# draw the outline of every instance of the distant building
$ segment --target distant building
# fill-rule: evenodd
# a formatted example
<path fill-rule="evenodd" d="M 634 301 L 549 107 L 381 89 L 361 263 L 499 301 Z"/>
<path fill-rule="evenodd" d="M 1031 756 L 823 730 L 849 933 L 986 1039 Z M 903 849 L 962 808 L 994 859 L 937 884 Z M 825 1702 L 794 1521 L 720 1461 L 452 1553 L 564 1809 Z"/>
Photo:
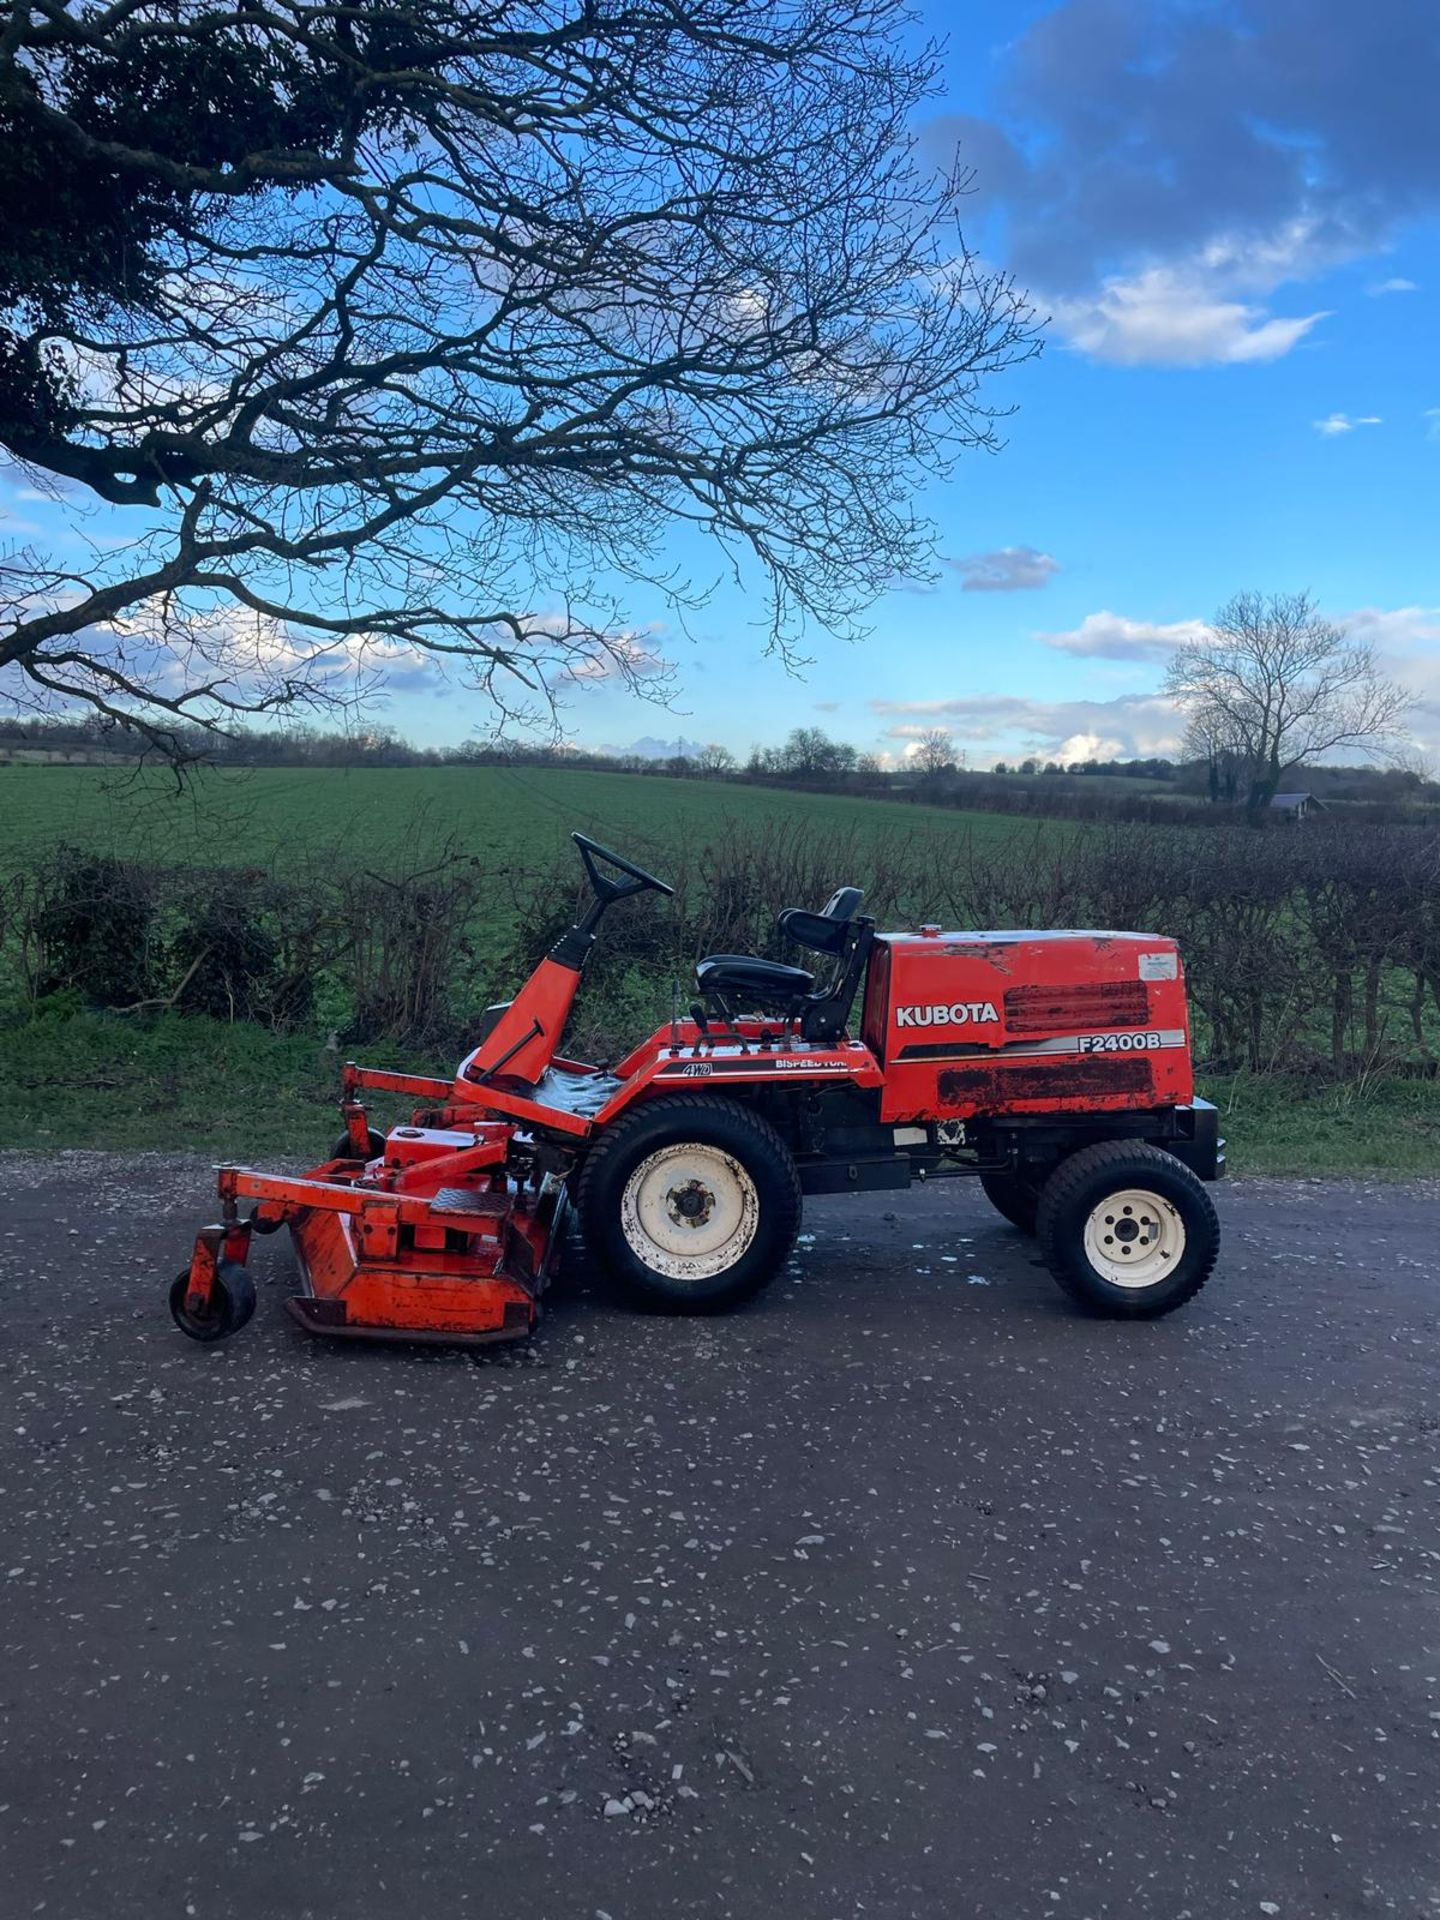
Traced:
<path fill-rule="evenodd" d="M 1302 821 L 1313 811 L 1326 811 L 1325 803 L 1308 792 L 1300 793 L 1276 793 L 1270 801 L 1270 808 L 1298 821 Z"/>

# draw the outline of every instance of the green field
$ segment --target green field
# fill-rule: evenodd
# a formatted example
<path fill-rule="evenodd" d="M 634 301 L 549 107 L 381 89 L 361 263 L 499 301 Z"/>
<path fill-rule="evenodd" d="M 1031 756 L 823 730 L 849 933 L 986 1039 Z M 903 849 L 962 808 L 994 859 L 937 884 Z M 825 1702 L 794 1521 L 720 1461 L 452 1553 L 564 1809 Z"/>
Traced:
<path fill-rule="evenodd" d="M 483 988 L 500 994 L 514 983 L 498 976 L 513 910 L 507 903 L 508 877 L 544 872 L 577 827 L 677 880 L 689 869 L 704 886 L 726 829 L 800 828 L 836 864 L 832 881 L 875 885 L 883 874 L 942 875 L 947 848 L 1016 846 L 1019 861 L 1039 834 L 1066 836 L 1069 826 L 842 796 L 565 769 L 288 769 L 202 774 L 181 789 L 158 772 L 124 774 L 103 767 L 0 766 L 0 875 L 61 844 L 172 867 L 233 865 L 293 876 L 305 894 L 310 876 L 336 866 L 412 873 L 443 847 L 479 856 L 484 879 Z M 13 1019 L 0 1020 L 0 1145 L 192 1147 L 224 1156 L 278 1153 L 303 1158 L 326 1139 L 338 1053 L 321 1042 L 344 1014 L 321 993 L 312 1032 L 283 1035 L 191 1015 L 129 1020 L 56 1006 L 29 1020 L 12 992 Z M 1405 1176 L 1440 1171 L 1440 1107 L 1433 1080 L 1376 1080 L 1362 1090 L 1276 1075 L 1212 1081 L 1203 1088 L 1224 1107 L 1236 1170 Z M 612 1010 L 626 1031 L 662 1016 L 622 995 Z M 341 1043 L 379 1064 L 421 1064 L 412 1053 Z"/>
<path fill-rule="evenodd" d="M 411 769 L 279 769 L 200 773 L 182 790 L 158 772 L 124 774 L 97 768 L 0 766 L 0 861 L 11 865 L 58 843 L 178 865 L 248 864 L 282 871 L 305 858 L 344 850 L 351 861 L 405 860 L 450 842 L 489 861 L 542 866 L 577 828 L 642 861 L 662 862 L 666 849 L 734 822 L 741 825 L 784 823 L 881 839 L 891 833 L 1006 837 L 1018 829 L 1009 817 L 847 797 L 579 770 L 442 767 Z"/>

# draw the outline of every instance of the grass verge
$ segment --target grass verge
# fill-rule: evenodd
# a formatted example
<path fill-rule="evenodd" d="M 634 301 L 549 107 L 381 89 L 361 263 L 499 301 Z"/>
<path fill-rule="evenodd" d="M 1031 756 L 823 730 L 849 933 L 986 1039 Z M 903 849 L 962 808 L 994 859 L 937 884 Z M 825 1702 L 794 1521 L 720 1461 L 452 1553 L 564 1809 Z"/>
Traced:
<path fill-rule="evenodd" d="M 144 1025 L 94 1014 L 0 1026 L 0 1147 L 188 1150 L 255 1163 L 267 1156 L 301 1157 L 326 1151 L 337 1129 L 335 1110 L 340 1054 L 309 1037 L 280 1037 L 258 1027 L 171 1015 Z M 1407 1178 L 1440 1174 L 1440 1089 L 1433 1080 L 1376 1080 L 1357 1088 L 1249 1076 L 1208 1080 L 1201 1089 L 1221 1107 L 1232 1173 Z M 444 1073 L 448 1062 L 391 1048 L 367 1046 L 352 1050 L 369 1064 Z"/>
<path fill-rule="evenodd" d="M 1221 1108 L 1231 1171 L 1236 1174 L 1347 1176 L 1400 1180 L 1440 1174 L 1440 1083 L 1414 1078 L 1374 1079 L 1353 1085 L 1332 1085 L 1278 1076 L 1211 1078 L 1200 1089 Z"/>
<path fill-rule="evenodd" d="M 253 1164 L 268 1156 L 324 1155 L 340 1130 L 336 1110 L 341 1055 L 312 1037 L 283 1037 L 244 1023 L 229 1024 L 196 1016 L 167 1016 L 145 1025 L 94 1014 L 0 1027 L 0 1146 L 188 1150 Z M 431 1064 L 382 1045 L 360 1050 L 369 1064 L 416 1069 Z"/>

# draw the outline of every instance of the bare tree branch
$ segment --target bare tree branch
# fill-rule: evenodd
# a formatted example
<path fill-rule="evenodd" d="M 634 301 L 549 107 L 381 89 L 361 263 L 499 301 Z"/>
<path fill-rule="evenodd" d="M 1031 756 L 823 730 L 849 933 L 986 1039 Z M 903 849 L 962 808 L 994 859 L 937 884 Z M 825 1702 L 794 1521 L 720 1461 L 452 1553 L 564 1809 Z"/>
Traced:
<path fill-rule="evenodd" d="M 1032 312 L 1007 278 L 978 268 L 953 225 L 962 179 L 929 177 L 913 160 L 907 124 L 936 74 L 935 54 L 904 50 L 902 0 L 411 0 L 361 0 L 341 10 L 297 0 L 27 0 L 0 27 L 0 445 L 34 474 L 146 516 L 124 546 L 97 542 L 90 562 L 12 557 L 0 625 L 0 661 L 40 691 L 113 704 L 142 726 L 181 710 L 200 722 L 341 693 L 394 656 L 443 659 L 503 710 L 549 711 L 573 670 L 602 657 L 623 674 L 634 657 L 609 581 L 687 603 L 667 542 L 686 526 L 715 541 L 738 578 L 767 584 L 770 643 L 790 656 L 811 621 L 845 632 L 889 579 L 924 567 L 930 531 L 909 504 L 917 479 L 997 440 L 983 382 L 1038 349 Z"/>

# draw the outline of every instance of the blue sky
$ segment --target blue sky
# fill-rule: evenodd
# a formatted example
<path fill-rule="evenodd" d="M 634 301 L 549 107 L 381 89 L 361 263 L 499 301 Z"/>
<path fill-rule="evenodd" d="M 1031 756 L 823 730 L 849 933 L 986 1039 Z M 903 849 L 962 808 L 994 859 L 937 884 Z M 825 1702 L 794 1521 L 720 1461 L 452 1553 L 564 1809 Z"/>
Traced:
<path fill-rule="evenodd" d="M 947 7 L 928 0 L 920 27 L 947 40 L 943 91 L 919 135 L 937 158 L 959 145 L 976 174 L 966 238 L 986 261 L 1011 267 L 1051 319 L 1044 356 L 991 387 L 986 398 L 1016 408 L 999 456 L 971 455 L 923 500 L 939 531 L 940 581 L 930 590 L 900 585 L 873 608 L 868 642 L 813 641 L 813 665 L 798 679 L 765 656 L 752 602 L 725 581 L 682 632 L 667 608 L 628 596 L 635 624 L 676 669 L 669 711 L 602 679 L 575 689 L 566 720 L 577 743 L 625 750 L 638 740 L 719 740 L 740 754 L 799 725 L 820 725 L 864 749 L 899 755 L 921 727 L 949 724 L 973 765 L 1004 756 L 1168 751 L 1181 729 L 1157 694 L 1168 649 L 1237 588 L 1313 589 L 1325 611 L 1374 641 L 1388 666 L 1426 698 L 1414 717 L 1417 743 L 1440 759 L 1440 328 L 1440 10 L 1425 0 L 1001 0 Z M 481 701 L 422 675 L 376 711 L 411 737 L 433 744 L 488 730 Z M 46 529 L 50 508 L 0 480 L 0 537 Z M 695 579 L 719 573 L 718 559 L 692 549 L 676 555 Z"/>
<path fill-rule="evenodd" d="M 999 457 L 974 456 L 925 497 L 947 564 L 933 592 L 894 591 L 875 607 L 866 644 L 820 643 L 802 681 L 761 657 L 740 597 L 722 591 L 692 625 L 694 638 L 660 636 L 680 672 L 675 714 L 665 717 L 609 686 L 586 691 L 570 711 L 578 740 L 623 746 L 640 736 L 718 739 L 739 752 L 796 724 L 819 724 L 868 749 L 903 753 L 906 728 L 949 723 L 975 763 L 1018 751 L 1154 751 L 1175 743 L 1176 718 L 1154 699 L 1172 630 L 1205 618 L 1236 588 L 1311 589 L 1430 700 L 1415 716 L 1421 744 L 1440 750 L 1440 412 L 1440 124 L 1440 16 L 1428 0 L 1256 0 L 1230 6 L 1078 0 L 1028 5 L 926 6 L 925 26 L 946 38 L 945 92 L 924 135 L 940 152 L 954 137 L 977 174 L 966 237 L 987 258 L 1014 266 L 1052 320 L 1045 354 L 995 390 L 1017 409 Z M 1028 584 L 985 590 L 957 563 L 1014 549 L 1011 562 L 979 572 Z"/>

